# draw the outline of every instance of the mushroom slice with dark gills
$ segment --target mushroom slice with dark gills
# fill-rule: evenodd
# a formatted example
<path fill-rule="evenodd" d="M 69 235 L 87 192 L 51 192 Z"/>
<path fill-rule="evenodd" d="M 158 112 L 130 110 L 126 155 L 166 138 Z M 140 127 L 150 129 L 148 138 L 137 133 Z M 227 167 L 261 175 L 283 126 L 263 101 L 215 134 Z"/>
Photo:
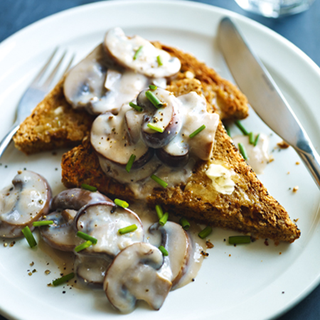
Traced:
<path fill-rule="evenodd" d="M 144 116 L 142 124 L 142 136 L 145 143 L 148 146 L 156 149 L 161 148 L 168 144 L 180 131 L 182 122 L 179 113 L 180 101 L 170 92 L 163 89 L 158 89 L 154 90 L 145 90 L 140 93 L 137 98 L 137 104 L 144 109 Z M 149 94 L 153 95 L 159 102 L 158 106 L 154 105 L 147 96 Z"/>
<path fill-rule="evenodd" d="M 171 57 L 170 54 L 163 50 L 156 48 L 148 41 L 139 36 L 127 37 L 121 28 L 117 27 L 109 30 L 106 34 L 104 42 L 104 46 L 106 50 L 120 65 L 150 77 L 158 78 L 165 77 L 169 77 L 175 74 L 180 70 L 181 66 L 180 60 L 174 57 Z"/>
<path fill-rule="evenodd" d="M 207 106 L 205 98 L 194 92 L 190 92 L 177 98 L 180 103 L 180 107 L 179 111 L 182 119 L 182 127 L 174 139 L 161 149 L 156 150 L 157 157 L 165 164 L 172 167 L 182 167 L 186 165 L 189 159 L 189 156 L 192 155 L 203 160 L 209 160 L 211 157 L 214 145 L 216 131 L 219 121 L 219 116 L 216 114 L 208 113 L 206 108 Z M 193 137 L 191 139 L 189 135 L 204 125 L 205 129 Z"/>
<path fill-rule="evenodd" d="M 76 237 L 76 233 L 73 226 L 73 221 L 77 211 L 71 210 L 66 209 L 66 210 L 51 212 L 53 213 L 48 214 L 44 220 L 52 220 L 53 224 L 46 226 L 40 227 L 40 233 L 45 242 L 49 244 L 52 247 L 59 250 L 64 251 L 72 252 L 75 246 L 79 244 L 79 238 Z"/>
<path fill-rule="evenodd" d="M 160 226 L 158 222 L 150 226 L 149 231 L 152 234 L 156 232 L 161 232 L 161 243 L 153 243 L 153 245 L 158 246 L 163 245 L 167 251 L 169 255 L 164 258 L 170 267 L 172 272 L 172 276 L 171 280 L 173 287 L 178 283 L 181 278 L 186 272 L 192 250 L 191 240 L 190 240 L 189 236 L 183 229 L 180 225 L 174 222 L 168 221 L 164 226 Z"/>
<path fill-rule="evenodd" d="M 154 150 L 146 146 L 142 139 L 138 138 L 132 142 L 132 138 L 129 138 L 125 116 L 127 112 L 131 112 L 132 108 L 128 105 L 123 105 L 118 115 L 114 115 L 108 112 L 97 117 L 93 123 L 91 131 L 91 143 L 93 147 L 98 154 L 101 167 L 104 172 L 108 175 L 123 183 L 131 182 L 141 180 L 151 175 L 158 167 L 159 163 L 155 161 L 149 161 L 153 158 Z M 125 168 L 132 154 L 135 156 L 135 160 L 129 173 Z M 140 168 L 142 170 L 135 170 Z"/>
<path fill-rule="evenodd" d="M 97 287 L 102 287 L 106 272 L 112 261 L 113 260 L 105 256 L 88 256 L 76 254 L 74 264 L 74 270 L 79 278 L 86 284 L 90 286 Z"/>
<path fill-rule="evenodd" d="M 74 108 L 85 108 L 91 114 L 100 114 L 107 111 L 117 113 L 123 104 L 130 101 L 135 98 L 142 89 L 147 86 L 150 80 L 143 75 L 129 70 L 125 70 L 117 65 L 108 55 L 104 50 L 102 45 L 98 45 L 88 56 L 72 69 L 67 74 L 64 84 L 64 93 L 67 100 Z"/>
<path fill-rule="evenodd" d="M 5 188 L 0 191 L 0 236 L 11 238 L 18 237 L 23 235 L 21 231 L 26 225 L 33 229 L 32 222 L 39 220 L 41 216 L 47 214 L 49 210 L 49 205 L 51 198 L 51 190 L 49 185 L 45 178 L 35 172 L 29 171 L 19 171 L 12 181 L 12 185 Z"/>
<path fill-rule="evenodd" d="M 159 310 L 164 302 L 172 286 L 171 280 L 171 273 L 170 269 L 163 266 L 163 256 L 160 250 L 156 247 L 148 243 L 135 243 L 119 253 L 113 261 L 106 274 L 104 281 L 104 290 L 111 304 L 122 313 L 128 313 L 133 311 L 137 300 L 145 300 L 154 310 Z"/>
<path fill-rule="evenodd" d="M 110 257 L 114 257 L 122 250 L 128 246 L 136 242 L 140 242 L 144 240 L 144 236 L 143 227 L 140 219 L 133 211 L 108 203 L 97 203 L 93 204 L 90 204 L 79 210 L 75 218 L 74 223 L 75 228 L 77 231 L 81 231 L 97 239 L 97 244 L 91 246 L 80 252 L 80 254 L 94 255 L 99 254 L 107 255 Z M 120 229 L 134 224 L 138 227 L 135 231 L 121 235 L 118 230 Z"/>
<path fill-rule="evenodd" d="M 107 197 L 99 192 L 94 192 L 87 190 L 79 188 L 71 188 L 73 189 L 68 189 L 61 192 L 56 196 L 52 199 L 50 207 L 51 211 L 66 209 L 72 209 L 77 211 L 87 204 L 96 203 L 107 202 L 113 206 L 112 200 Z"/>

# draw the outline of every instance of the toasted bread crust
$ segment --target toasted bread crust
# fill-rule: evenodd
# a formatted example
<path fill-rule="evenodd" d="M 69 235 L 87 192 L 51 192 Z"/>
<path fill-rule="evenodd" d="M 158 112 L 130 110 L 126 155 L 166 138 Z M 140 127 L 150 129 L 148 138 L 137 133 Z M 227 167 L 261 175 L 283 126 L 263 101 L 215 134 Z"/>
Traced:
<path fill-rule="evenodd" d="M 74 110 L 66 100 L 63 93 L 63 78 L 55 87 L 35 109 L 29 117 L 21 124 L 20 128 L 13 139 L 17 148 L 27 154 L 64 147 L 74 146 L 80 143 L 90 130 L 94 117 L 90 115 L 84 110 Z M 221 119 L 242 119 L 248 116 L 248 107 L 246 97 L 231 83 L 223 79 L 213 70 L 201 62 L 191 55 L 174 48 L 166 46 L 156 42 L 155 45 L 162 48 L 180 59 L 182 66 L 181 71 L 172 79 L 168 80 L 168 86 L 176 88 L 175 82 L 188 78 L 193 74 L 198 81 L 198 85 L 194 84 L 204 95 L 212 107 L 211 108 L 219 114 Z M 212 100 L 217 102 L 211 105 Z M 201 83 L 199 86 L 199 79 Z"/>

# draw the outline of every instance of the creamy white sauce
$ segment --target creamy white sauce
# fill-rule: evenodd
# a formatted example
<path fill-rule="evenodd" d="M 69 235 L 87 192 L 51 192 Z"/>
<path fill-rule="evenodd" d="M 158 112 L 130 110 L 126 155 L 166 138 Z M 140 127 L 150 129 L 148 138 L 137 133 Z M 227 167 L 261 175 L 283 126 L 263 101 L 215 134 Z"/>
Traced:
<path fill-rule="evenodd" d="M 269 139 L 264 133 L 260 133 L 259 139 L 256 147 L 249 143 L 249 139 L 248 136 L 239 135 L 232 138 L 233 142 L 238 149 L 238 143 L 242 143 L 246 151 L 248 157 L 247 162 L 253 169 L 257 174 L 262 174 L 264 170 L 270 159 L 269 150 Z"/>

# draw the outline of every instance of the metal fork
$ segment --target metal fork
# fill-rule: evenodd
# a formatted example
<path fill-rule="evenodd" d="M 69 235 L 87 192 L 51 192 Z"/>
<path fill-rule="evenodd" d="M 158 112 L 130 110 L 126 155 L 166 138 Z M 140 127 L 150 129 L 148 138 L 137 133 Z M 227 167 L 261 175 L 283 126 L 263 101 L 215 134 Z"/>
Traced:
<path fill-rule="evenodd" d="M 17 111 L 17 116 L 16 120 L 9 131 L 1 141 L 0 144 L 0 159 L 13 137 L 19 129 L 20 125 L 25 119 L 26 117 L 30 115 L 32 111 L 40 101 L 42 101 L 45 96 L 50 90 L 53 86 L 53 81 L 56 77 L 60 71 L 61 73 L 60 68 L 67 53 L 65 50 L 60 59 L 52 71 L 45 80 L 41 82 L 43 76 L 49 68 L 56 54 L 57 54 L 58 48 L 56 48 L 49 59 L 35 78 L 30 85 L 23 95 L 19 103 Z M 72 64 L 74 58 L 74 54 L 69 60 L 67 67 L 63 70 L 63 74 L 69 69 Z"/>

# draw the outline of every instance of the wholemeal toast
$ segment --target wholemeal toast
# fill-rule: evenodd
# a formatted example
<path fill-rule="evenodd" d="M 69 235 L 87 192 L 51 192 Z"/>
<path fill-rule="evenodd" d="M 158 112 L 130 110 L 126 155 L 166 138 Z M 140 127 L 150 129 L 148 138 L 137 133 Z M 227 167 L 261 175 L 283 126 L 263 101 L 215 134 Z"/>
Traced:
<path fill-rule="evenodd" d="M 181 215 L 199 222 L 225 228 L 229 228 L 260 237 L 283 241 L 292 242 L 300 236 L 300 231 L 290 219 L 285 209 L 270 195 L 235 147 L 220 121 L 216 132 L 214 149 L 211 159 L 207 161 L 200 160 L 195 164 L 191 176 L 186 181 L 167 188 L 155 187 L 146 198 L 148 205 L 153 208 L 155 204 L 160 204 L 167 210 L 174 214 Z M 93 121 L 95 117 L 83 111 L 74 110 L 64 97 L 63 88 L 64 80 L 61 80 L 54 89 L 36 108 L 21 126 L 14 139 L 17 148 L 28 154 L 40 151 L 82 143 L 65 154 L 62 159 L 62 180 L 66 187 L 79 187 L 83 183 L 95 186 L 102 192 L 112 197 L 117 197 L 130 201 L 136 200 L 137 194 L 126 184 L 122 184 L 105 175 L 100 166 L 98 158 L 90 142 L 89 133 Z M 248 114 L 247 100 L 243 94 L 229 82 L 223 79 L 214 71 L 191 55 L 185 53 L 177 49 L 154 42 L 155 47 L 161 48 L 180 60 L 181 64 L 181 69 L 175 77 L 169 79 L 167 89 L 177 96 L 193 91 L 204 96 L 207 102 L 207 111 L 211 113 L 217 112 L 222 120 L 245 118 Z M 218 193 L 206 173 L 211 164 L 220 164 L 235 173 L 233 179 L 235 183 L 234 191 L 230 194 Z"/>
<path fill-rule="evenodd" d="M 235 230 L 264 238 L 268 238 L 280 241 L 292 242 L 300 236 L 300 231 L 295 224 L 291 221 L 287 212 L 268 192 L 233 144 L 231 140 L 220 121 L 216 132 L 214 152 L 210 161 L 198 161 L 193 169 L 193 173 L 186 183 L 182 183 L 171 188 L 154 188 L 146 198 L 147 203 L 152 208 L 158 203 L 171 213 L 187 217 L 198 222 Z M 137 196 L 128 185 L 119 183 L 105 175 L 101 169 L 98 158 L 91 145 L 89 137 L 86 137 L 81 144 L 65 154 L 62 159 L 62 180 L 66 187 L 77 187 L 84 183 L 95 186 L 103 193 L 107 194 L 111 197 L 118 197 L 133 202 Z M 235 189 L 230 195 L 217 192 L 213 186 L 211 179 L 205 174 L 211 163 L 220 164 L 235 172 Z M 167 89 L 173 92 L 178 96 L 195 90 L 201 92 L 199 83 L 184 79 L 172 83 Z M 212 110 L 208 104 L 208 111 Z"/>
<path fill-rule="evenodd" d="M 42 151 L 65 147 L 70 147 L 79 144 L 82 140 L 89 132 L 95 116 L 89 115 L 86 111 L 73 109 L 66 99 L 63 90 L 64 79 L 63 78 L 34 110 L 30 116 L 23 122 L 13 139 L 15 144 L 16 148 L 27 154 L 31 154 Z M 232 84 L 228 81 L 220 77 L 215 71 L 204 64 L 191 55 L 174 48 L 155 42 L 154 45 L 168 52 L 179 59 L 181 63 L 181 69 L 176 76 L 168 81 L 169 85 L 183 79 L 194 82 L 194 90 L 202 91 L 206 99 L 214 111 L 218 113 L 221 119 L 227 120 L 238 119 L 245 119 L 248 115 L 248 107 L 246 97 Z M 184 84 L 180 82 L 181 87 L 174 90 L 181 90 Z"/>

